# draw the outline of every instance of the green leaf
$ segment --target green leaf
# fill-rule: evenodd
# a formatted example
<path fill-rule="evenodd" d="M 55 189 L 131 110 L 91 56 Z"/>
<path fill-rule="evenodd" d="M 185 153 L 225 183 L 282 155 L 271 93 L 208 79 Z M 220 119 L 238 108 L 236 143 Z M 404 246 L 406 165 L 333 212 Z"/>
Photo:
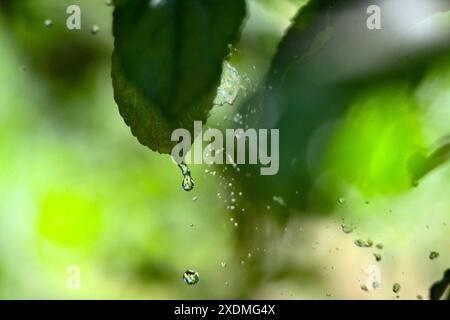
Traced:
<path fill-rule="evenodd" d="M 439 300 L 444 297 L 444 295 L 447 289 L 450 288 L 450 269 L 447 269 L 444 274 L 443 278 L 439 281 L 433 284 L 431 288 L 430 289 L 430 299 L 433 300 Z M 450 300 L 450 291 L 449 294 L 447 298 L 445 299 Z"/>
<path fill-rule="evenodd" d="M 414 154 L 410 159 L 409 168 L 411 174 L 413 178 L 413 182 L 415 183 L 436 168 L 442 165 L 450 160 L 450 141 L 441 146 L 427 157 L 419 153 Z"/>
<path fill-rule="evenodd" d="M 406 163 L 410 154 L 416 151 L 416 131 L 406 135 L 404 128 L 415 127 L 414 101 L 408 97 L 424 74 L 438 58 L 450 52 L 448 38 L 444 36 L 433 44 L 417 45 L 417 40 L 405 35 L 420 22 L 449 7 L 435 7 L 426 3 L 426 10 L 408 20 L 399 28 L 396 22 L 404 16 L 404 10 L 398 7 L 392 11 L 387 2 L 379 2 L 382 14 L 382 30 L 370 30 L 367 26 L 367 8 L 374 2 L 369 0 L 310 0 L 305 6 L 301 7 L 278 47 L 263 85 L 247 104 L 258 108 L 258 116 L 250 126 L 262 128 L 280 128 L 280 172 L 275 177 L 265 177 L 253 183 L 252 188 L 257 198 L 270 196 L 270 190 L 266 191 L 268 184 L 276 185 L 280 194 L 291 194 L 300 184 L 304 191 L 285 200 L 297 205 L 299 209 L 330 210 L 336 206 L 336 194 L 340 194 L 345 187 L 343 181 L 350 182 L 364 190 L 365 178 L 362 168 L 372 168 L 374 163 L 380 172 L 387 166 L 393 172 L 402 172 L 396 183 L 386 187 L 389 182 L 384 179 L 374 178 L 378 183 L 365 188 L 372 193 L 399 192 L 410 186 Z M 359 103 L 360 99 L 373 93 L 388 103 L 385 110 L 394 115 L 393 128 L 408 138 L 392 149 L 409 151 L 408 153 L 378 154 L 383 161 L 375 163 L 375 159 L 360 151 L 359 146 L 365 150 L 366 145 L 349 140 L 341 149 L 343 161 L 325 162 L 340 129 L 350 107 L 368 106 L 376 112 L 380 127 L 384 128 L 383 109 L 379 108 L 367 98 L 367 103 Z M 371 136 L 377 137 L 377 126 L 366 127 L 374 122 L 367 118 L 367 122 L 359 125 Z M 390 146 L 373 139 L 367 144 L 375 154 L 378 146 Z M 385 88 L 392 90 L 395 96 L 381 94 Z M 449 29 L 443 26 L 436 29 L 447 35 Z M 339 171 L 340 167 L 357 168 L 347 175 L 350 170 Z M 358 128 L 356 138 L 365 139 Z M 405 113 L 409 116 L 405 119 L 398 116 Z M 370 116 L 363 110 L 358 114 Z M 397 93 L 396 88 L 403 89 Z M 333 168 L 330 163 L 337 164 Z"/>
<path fill-rule="evenodd" d="M 139 0 L 116 0 L 114 13 L 113 32 L 115 39 L 115 48 L 112 60 L 112 75 L 115 98 L 122 116 L 140 142 L 153 150 L 168 154 L 174 144 L 170 139 L 173 129 L 186 128 L 193 134 L 193 120 L 205 121 L 212 106 L 220 80 L 223 62 L 229 53 L 230 48 L 239 38 L 241 26 L 246 14 L 245 0 L 163 0 L 159 1 Z"/>

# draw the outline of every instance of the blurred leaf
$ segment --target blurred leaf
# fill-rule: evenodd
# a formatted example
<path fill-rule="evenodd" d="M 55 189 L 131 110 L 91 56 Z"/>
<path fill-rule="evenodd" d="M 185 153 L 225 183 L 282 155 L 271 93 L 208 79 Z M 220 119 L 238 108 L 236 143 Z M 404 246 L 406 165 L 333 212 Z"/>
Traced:
<path fill-rule="evenodd" d="M 113 32 L 115 39 L 115 50 L 112 61 L 112 75 L 115 98 L 124 119 L 140 142 L 153 150 L 168 154 L 175 143 L 170 140 L 171 132 L 178 128 L 187 128 L 192 134 L 194 120 L 205 121 L 212 106 L 221 75 L 223 61 L 229 53 L 229 46 L 238 40 L 241 25 L 246 13 L 245 0 L 212 1 L 178 0 L 152 1 L 139 0 L 137 1 L 117 1 L 114 13 Z"/>
<path fill-rule="evenodd" d="M 450 160 L 450 142 L 445 144 L 440 147 L 427 157 L 419 153 L 414 154 L 410 159 L 410 171 L 412 175 L 415 183 L 419 180 L 436 168 L 440 166 Z"/>
<path fill-rule="evenodd" d="M 447 289 L 450 288 L 450 269 L 447 269 L 444 274 L 443 278 L 439 281 L 435 283 L 434 283 L 430 289 L 430 299 L 433 300 L 439 300 L 444 297 L 444 295 Z M 449 296 L 445 299 L 450 300 L 450 292 Z"/>
<path fill-rule="evenodd" d="M 38 223 L 39 233 L 45 238 L 57 244 L 68 247 L 77 248 L 87 248 L 94 245 L 99 233 L 99 229 L 101 225 L 101 208 L 98 199 L 92 199 L 80 194 L 75 190 L 63 190 L 65 191 L 51 192 L 48 193 L 42 203 Z"/>
<path fill-rule="evenodd" d="M 433 42 L 419 36 L 417 25 L 437 12 L 448 10 L 449 3 L 434 7 L 435 2 L 419 0 L 411 1 L 411 8 L 418 15 L 404 19 L 404 9 L 387 2 L 379 2 L 381 9 L 384 13 L 380 30 L 367 29 L 367 8 L 372 1 L 352 0 L 311 0 L 307 5 L 301 8 L 279 46 L 263 86 L 247 104 L 259 108 L 258 119 L 251 125 L 261 128 L 280 128 L 280 169 L 278 175 L 256 178 L 249 190 L 254 190 L 255 197 L 269 197 L 274 190 L 265 190 L 267 185 L 276 185 L 278 194 L 285 195 L 287 203 L 296 203 L 300 209 L 310 208 L 316 204 L 321 204 L 320 210 L 328 210 L 336 206 L 336 190 L 330 190 L 329 185 L 325 179 L 348 180 L 349 176 L 329 177 L 322 175 L 324 157 L 329 149 L 337 130 L 341 128 L 339 121 L 351 105 L 366 93 L 374 92 L 384 84 L 405 88 L 405 99 L 409 97 L 433 61 L 449 52 L 448 29 L 436 24 Z M 407 154 L 401 156 L 402 162 L 396 162 L 391 153 L 377 156 L 386 164 L 392 165 L 391 171 L 407 172 Z M 342 155 L 355 168 L 369 167 L 373 160 L 366 157 L 369 162 L 362 163 L 360 153 Z M 408 103 L 409 109 L 405 111 L 413 118 L 417 116 L 414 103 Z M 400 191 L 405 189 L 388 190 L 381 185 L 372 185 L 371 189 L 387 192 Z M 325 185 L 325 192 L 316 199 L 317 194 L 314 189 L 318 184 Z M 396 98 L 392 99 L 388 96 L 385 102 L 394 108 L 398 107 Z M 378 148 L 377 139 L 370 139 L 368 143 L 373 151 Z M 403 118 L 396 118 L 396 128 L 403 127 Z M 304 190 L 297 195 L 291 191 L 298 189 Z M 378 128 L 369 134 L 376 137 Z M 355 144 L 349 139 L 349 150 Z M 380 126 L 384 122 L 380 113 Z M 410 154 L 418 150 L 410 149 Z M 368 123 L 359 123 L 360 127 Z"/>

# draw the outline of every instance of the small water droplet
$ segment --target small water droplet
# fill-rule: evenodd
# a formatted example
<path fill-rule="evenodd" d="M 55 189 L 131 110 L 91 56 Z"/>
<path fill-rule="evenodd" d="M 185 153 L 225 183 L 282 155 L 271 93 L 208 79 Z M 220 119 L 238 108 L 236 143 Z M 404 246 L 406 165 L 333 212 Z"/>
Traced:
<path fill-rule="evenodd" d="M 354 243 L 356 246 L 365 248 L 372 247 L 373 243 L 370 239 L 366 240 L 358 239 L 354 241 Z"/>
<path fill-rule="evenodd" d="M 221 262 L 221 266 L 222 268 L 226 268 L 227 267 L 227 263 L 225 262 Z"/>
<path fill-rule="evenodd" d="M 354 231 L 354 228 L 351 226 L 347 225 L 343 223 L 344 224 L 341 224 L 342 231 L 347 234 L 348 234 Z"/>
<path fill-rule="evenodd" d="M 93 25 L 91 28 L 91 34 L 95 35 L 99 32 L 99 28 L 98 25 Z"/>
<path fill-rule="evenodd" d="M 431 251 L 429 255 L 429 259 L 432 260 L 433 260 L 439 257 L 440 254 L 439 253 L 435 251 Z"/>
<path fill-rule="evenodd" d="M 398 293 L 400 291 L 401 287 L 399 283 L 394 283 L 393 288 L 394 289 L 392 289 L 394 293 Z"/>
<path fill-rule="evenodd" d="M 187 270 L 183 275 L 183 279 L 186 284 L 190 285 L 194 285 L 198 283 L 200 279 L 199 278 L 199 273 L 193 270 Z"/>
<path fill-rule="evenodd" d="M 366 285 L 362 285 L 361 284 L 360 289 L 366 292 L 368 292 L 368 289 Z"/>
<path fill-rule="evenodd" d="M 190 171 L 187 165 L 183 162 L 179 164 L 178 165 L 181 170 L 183 177 L 182 186 L 183 190 L 187 191 L 191 191 L 194 188 L 195 184 L 193 179 L 192 179 Z"/>
<path fill-rule="evenodd" d="M 50 19 L 46 19 L 44 23 L 45 27 L 48 28 L 52 27 L 53 25 L 53 21 Z"/>
<path fill-rule="evenodd" d="M 419 182 L 416 180 L 412 182 L 412 186 L 416 188 L 417 187 L 419 186 Z"/>
<path fill-rule="evenodd" d="M 382 257 L 381 254 L 377 253 L 373 253 L 373 255 L 375 259 L 377 262 L 381 261 Z"/>
<path fill-rule="evenodd" d="M 112 0 L 105 0 L 105 4 L 108 6 L 111 6 L 112 4 Z"/>
<path fill-rule="evenodd" d="M 381 284 L 380 283 L 379 281 L 373 281 L 372 284 L 372 288 L 375 289 L 379 288 Z"/>
<path fill-rule="evenodd" d="M 379 243 L 379 244 L 376 245 L 376 248 L 380 250 L 381 250 L 385 247 L 383 245 Z"/>
<path fill-rule="evenodd" d="M 338 201 L 339 204 L 343 205 L 345 203 L 345 199 L 343 198 L 339 198 Z"/>
<path fill-rule="evenodd" d="M 286 206 L 286 204 L 284 200 L 281 196 L 273 196 L 273 201 L 277 203 L 282 206 Z"/>
<path fill-rule="evenodd" d="M 194 196 L 192 199 L 194 202 L 198 200 L 197 196 Z"/>

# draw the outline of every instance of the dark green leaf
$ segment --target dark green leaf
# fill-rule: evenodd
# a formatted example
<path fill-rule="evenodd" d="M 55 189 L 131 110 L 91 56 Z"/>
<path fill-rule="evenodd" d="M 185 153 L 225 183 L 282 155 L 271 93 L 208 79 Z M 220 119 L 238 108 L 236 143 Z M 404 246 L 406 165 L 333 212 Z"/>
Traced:
<path fill-rule="evenodd" d="M 443 278 L 439 281 L 433 284 L 433 285 L 430 289 L 430 299 L 433 300 L 439 300 L 444 297 L 444 295 L 447 289 L 450 288 L 450 269 L 447 269 L 444 274 Z M 449 297 L 448 295 L 447 300 L 450 300 L 450 291 L 449 293 Z"/>
<path fill-rule="evenodd" d="M 223 61 L 229 53 L 229 46 L 238 41 L 241 25 L 246 13 L 245 0 L 166 0 L 160 1 L 138 0 L 121 0 L 115 2 L 116 6 L 114 13 L 113 32 L 115 39 L 115 50 L 112 61 L 112 75 L 115 98 L 124 119 L 140 142 L 153 150 L 163 153 L 169 153 L 174 143 L 170 141 L 171 132 L 178 128 L 186 128 L 192 133 L 194 120 L 205 121 L 219 85 Z"/>

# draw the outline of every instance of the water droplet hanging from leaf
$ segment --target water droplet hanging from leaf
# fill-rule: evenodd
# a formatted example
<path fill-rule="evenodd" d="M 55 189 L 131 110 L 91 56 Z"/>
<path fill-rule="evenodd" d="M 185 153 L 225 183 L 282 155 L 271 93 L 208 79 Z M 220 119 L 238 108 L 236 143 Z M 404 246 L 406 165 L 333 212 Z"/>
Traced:
<path fill-rule="evenodd" d="M 187 191 L 191 191 L 194 188 L 195 184 L 193 179 L 192 179 L 189 167 L 184 163 L 181 163 L 178 165 L 181 170 L 183 177 L 182 186 L 183 190 Z"/>

